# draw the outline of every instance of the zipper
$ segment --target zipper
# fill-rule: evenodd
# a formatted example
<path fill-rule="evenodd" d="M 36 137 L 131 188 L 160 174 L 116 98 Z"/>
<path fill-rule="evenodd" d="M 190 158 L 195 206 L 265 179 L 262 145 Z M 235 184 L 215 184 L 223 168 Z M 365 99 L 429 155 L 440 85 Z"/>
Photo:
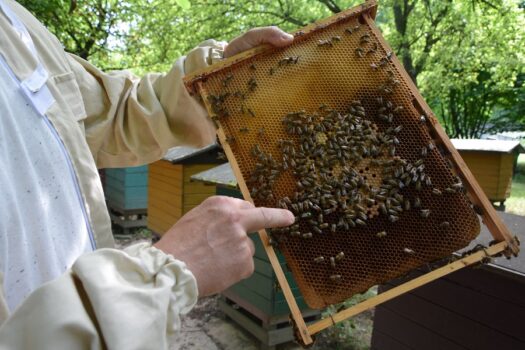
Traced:
<path fill-rule="evenodd" d="M 69 172 L 72 178 L 77 196 L 88 232 L 92 249 L 95 250 L 96 248 L 96 244 L 94 239 L 94 235 L 87 213 L 81 191 L 80 187 L 71 159 L 67 150 L 55 127 L 51 123 L 46 115 L 42 115 L 43 120 L 57 141 L 68 166 Z"/>

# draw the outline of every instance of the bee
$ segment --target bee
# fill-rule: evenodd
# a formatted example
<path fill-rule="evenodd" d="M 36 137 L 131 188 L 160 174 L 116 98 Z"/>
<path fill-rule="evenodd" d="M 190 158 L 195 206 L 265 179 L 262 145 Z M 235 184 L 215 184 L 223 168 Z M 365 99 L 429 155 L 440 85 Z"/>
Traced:
<path fill-rule="evenodd" d="M 435 195 L 441 196 L 442 195 L 442 191 L 437 188 L 433 188 L 435 189 L 432 189 L 432 193 Z"/>
<path fill-rule="evenodd" d="M 425 115 L 421 115 L 420 118 L 419 117 L 421 123 L 426 123 L 427 119 Z"/>
<path fill-rule="evenodd" d="M 338 261 L 339 261 L 343 260 L 345 255 L 344 252 L 340 251 L 342 252 L 340 252 L 335 256 L 335 260 Z"/>
<path fill-rule="evenodd" d="M 230 144 L 234 143 L 236 139 L 235 138 L 234 136 L 227 136 L 225 139 L 226 143 Z"/>
<path fill-rule="evenodd" d="M 315 263 L 323 263 L 325 260 L 326 259 L 322 256 L 318 256 L 320 257 L 316 257 L 314 260 Z"/>
<path fill-rule="evenodd" d="M 410 202 L 408 199 L 405 199 L 404 202 L 404 210 L 406 211 L 410 210 L 411 207 Z"/>
<path fill-rule="evenodd" d="M 290 235 L 294 237 L 295 236 L 300 236 L 301 234 L 301 232 L 299 231 L 292 231 L 291 230 Z"/>
<path fill-rule="evenodd" d="M 393 146 L 389 148 L 389 154 L 391 157 L 395 156 L 396 148 L 397 147 Z"/>
<path fill-rule="evenodd" d="M 313 226 L 312 229 L 315 233 L 320 234 L 322 234 L 322 230 L 318 227 L 317 226 Z"/>
<path fill-rule="evenodd" d="M 414 208 L 420 208 L 421 206 L 421 201 L 419 197 L 415 197 L 414 202 Z"/>
<path fill-rule="evenodd" d="M 318 45 L 316 46 L 323 47 L 328 46 L 332 47 L 333 45 L 333 44 L 332 40 L 328 39 L 318 40 Z"/>
<path fill-rule="evenodd" d="M 462 190 L 463 188 L 463 184 L 460 182 L 456 183 L 455 183 L 451 185 L 452 188 L 456 190 Z"/>
<path fill-rule="evenodd" d="M 410 255 L 415 255 L 415 254 L 414 250 L 405 247 L 403 250 L 404 253 Z"/>
<path fill-rule="evenodd" d="M 333 36 L 332 39 L 332 41 L 339 41 L 337 42 L 341 41 L 341 37 L 339 36 Z"/>
<path fill-rule="evenodd" d="M 254 91 L 255 89 L 258 85 L 255 79 L 255 78 L 252 77 L 248 82 L 248 88 L 250 91 Z"/>
<path fill-rule="evenodd" d="M 375 235 L 379 238 L 383 238 L 386 237 L 387 233 L 386 231 L 382 231 L 380 232 L 379 232 Z"/>
<path fill-rule="evenodd" d="M 337 228 L 337 225 L 335 224 L 331 224 L 331 229 L 330 229 L 332 233 L 335 233 Z"/>
<path fill-rule="evenodd" d="M 226 76 L 226 77 L 222 82 L 223 87 L 227 87 L 227 86 L 232 79 L 233 79 L 233 75 L 231 73 Z"/>
<path fill-rule="evenodd" d="M 355 219 L 355 223 L 359 225 L 360 226 L 366 226 L 366 222 L 362 221 L 364 220 L 359 219 Z"/>
<path fill-rule="evenodd" d="M 336 261 L 334 257 L 330 257 L 330 263 L 331 267 L 335 269 L 336 267 Z"/>
<path fill-rule="evenodd" d="M 322 229 L 325 229 L 329 227 L 329 223 L 323 223 L 318 226 Z"/>
<path fill-rule="evenodd" d="M 354 31 L 350 28 L 346 28 L 345 31 L 345 33 L 350 34 L 354 33 L 352 32 Z"/>
<path fill-rule="evenodd" d="M 421 149 L 421 155 L 422 157 L 426 157 L 428 152 L 427 153 L 427 149 L 428 148 L 424 147 Z"/>
<path fill-rule="evenodd" d="M 256 67 L 254 63 L 253 63 L 251 64 L 250 64 L 249 68 L 252 70 L 256 70 Z"/>
<path fill-rule="evenodd" d="M 218 152 L 217 157 L 217 159 L 222 160 L 226 160 L 226 156 L 225 153 L 221 152 Z"/>
<path fill-rule="evenodd" d="M 365 57 L 364 56 L 364 50 L 362 48 L 358 47 L 355 51 L 357 55 L 361 58 Z"/>
<path fill-rule="evenodd" d="M 261 136 L 265 133 L 265 129 L 266 128 L 263 127 L 259 128 L 257 133 L 260 137 Z"/>
<path fill-rule="evenodd" d="M 249 132 L 249 128 L 245 127 L 242 127 L 238 130 L 241 132 L 245 133 Z"/>
<path fill-rule="evenodd" d="M 249 113 L 251 117 L 255 117 L 256 116 L 252 109 L 248 108 L 247 107 L 247 112 Z"/>
<path fill-rule="evenodd" d="M 275 72 L 275 68 L 273 67 L 272 66 L 269 70 L 269 75 L 274 75 Z"/>
<path fill-rule="evenodd" d="M 330 279 L 333 281 L 340 281 L 342 278 L 343 277 L 339 274 L 332 274 L 334 275 L 330 275 Z"/>
<path fill-rule="evenodd" d="M 360 43 L 362 44 L 371 42 L 370 41 L 370 36 L 369 34 L 365 34 L 360 37 Z"/>
<path fill-rule="evenodd" d="M 450 224 L 448 221 L 444 221 L 440 223 L 439 227 L 442 228 L 447 228 L 451 225 Z"/>
<path fill-rule="evenodd" d="M 452 188 L 448 187 L 445 189 L 445 192 L 453 194 L 456 193 L 456 190 Z"/>
<path fill-rule="evenodd" d="M 435 145 L 431 142 L 430 142 L 427 147 L 428 147 L 428 150 L 431 151 L 435 149 Z"/>
<path fill-rule="evenodd" d="M 392 223 L 397 222 L 399 219 L 399 217 L 395 215 L 389 215 L 389 221 Z"/>
<path fill-rule="evenodd" d="M 420 212 L 421 217 L 424 218 L 428 218 L 430 214 L 430 210 L 428 209 L 422 209 Z"/>
<path fill-rule="evenodd" d="M 404 110 L 404 107 L 402 106 L 398 106 L 394 108 L 393 112 L 396 113 L 400 112 Z"/>
<path fill-rule="evenodd" d="M 311 237 L 313 236 L 311 232 L 307 232 L 307 233 L 302 234 L 302 238 L 307 239 L 313 238 Z"/>

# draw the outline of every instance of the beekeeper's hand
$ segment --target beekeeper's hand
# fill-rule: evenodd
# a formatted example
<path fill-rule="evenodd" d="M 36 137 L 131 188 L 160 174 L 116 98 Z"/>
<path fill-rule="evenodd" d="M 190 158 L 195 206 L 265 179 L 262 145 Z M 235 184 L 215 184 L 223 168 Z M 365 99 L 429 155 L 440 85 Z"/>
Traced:
<path fill-rule="evenodd" d="M 200 297 L 214 294 L 223 290 L 242 279 L 249 277 L 254 271 L 253 255 L 255 251 L 253 243 L 247 234 L 265 228 L 281 227 L 291 225 L 295 219 L 292 213 L 287 210 L 270 208 L 257 208 L 247 201 L 229 197 L 215 196 L 209 198 L 182 217 L 154 246 L 184 262 L 196 278 Z"/>
<path fill-rule="evenodd" d="M 232 40 L 226 47 L 224 51 L 224 58 L 226 58 L 247 50 L 262 44 L 269 44 L 278 47 L 285 46 L 291 44 L 293 40 L 293 36 L 274 26 L 262 27 L 252 29 L 240 36 Z"/>

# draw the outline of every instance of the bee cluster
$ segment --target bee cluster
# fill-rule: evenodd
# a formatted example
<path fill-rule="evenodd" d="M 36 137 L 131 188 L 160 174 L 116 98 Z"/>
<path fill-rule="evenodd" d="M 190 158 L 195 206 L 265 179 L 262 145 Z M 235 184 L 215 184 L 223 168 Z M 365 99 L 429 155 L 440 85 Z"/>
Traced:
<path fill-rule="evenodd" d="M 226 142 L 240 147 L 242 136 L 246 136 L 253 142 L 243 147 L 243 158 L 254 166 L 242 170 L 251 196 L 257 205 L 273 206 L 290 210 L 295 216 L 295 221 L 290 227 L 268 230 L 271 244 L 277 246 L 288 243 L 309 245 L 317 239 L 365 230 L 374 242 L 387 242 L 404 228 L 403 218 L 408 212 L 440 233 L 450 232 L 451 219 L 431 209 L 432 197 L 442 197 L 464 192 L 463 186 L 459 178 L 445 186 L 443 179 L 433 180 L 426 170 L 427 159 L 438 156 L 441 146 L 428 137 L 420 143 L 409 138 L 412 132 L 427 125 L 427 115 L 413 116 L 410 125 L 406 123 L 410 103 L 394 97 L 397 89 L 403 86 L 390 66 L 393 54 L 382 50 L 372 33 L 364 30 L 362 25 L 357 24 L 343 29 L 338 33 L 326 35 L 313 43 L 314 49 L 325 53 L 334 50 L 346 40 L 354 40 L 355 60 L 364 60 L 367 73 L 376 74 L 380 83 L 370 90 L 372 95 L 361 96 L 364 101 L 356 100 L 347 103 L 345 107 L 323 104 L 317 107 L 280 113 L 279 137 L 266 137 L 266 129 L 256 122 L 256 112 L 262 114 L 250 97 L 270 79 L 274 79 L 292 67 L 299 67 L 309 61 L 307 55 L 289 54 L 261 64 L 250 63 L 242 79 L 229 72 L 220 80 L 221 92 L 207 97 L 214 121 L 225 122 Z M 320 247 L 316 255 L 309 254 L 309 265 L 323 271 L 325 280 L 334 283 L 345 282 L 345 274 L 353 254 L 345 248 L 334 245 L 327 248 Z M 405 259 L 409 256 L 423 259 L 423 252 L 410 243 L 396 244 L 395 252 Z M 374 225 L 372 221 L 379 218 L 391 226 Z M 243 117 L 229 125 L 230 114 Z M 274 135 L 277 129 L 273 125 L 267 129 Z M 413 130 L 407 132 L 403 123 Z M 286 196 L 281 190 L 286 187 Z"/>
<path fill-rule="evenodd" d="M 298 237 L 309 240 L 318 235 L 326 235 L 340 230 L 349 231 L 353 228 L 366 225 L 371 218 L 377 215 L 385 215 L 392 224 L 399 220 L 403 212 L 410 210 L 418 210 L 421 218 L 426 219 L 431 215 L 431 211 L 423 207 L 420 196 L 409 198 L 401 193 L 404 188 L 413 188 L 417 193 L 428 187 L 433 195 L 441 196 L 443 191 L 432 186 L 431 178 L 425 172 L 425 158 L 423 157 L 412 163 L 396 155 L 396 146 L 401 143 L 397 136 L 402 130 L 402 125 L 392 126 L 381 132 L 359 101 L 353 101 L 345 113 L 340 113 L 323 105 L 314 114 L 303 111 L 288 113 L 282 120 L 284 129 L 290 138 L 277 140 L 283 158 L 277 160 L 262 151 L 258 143 L 252 148 L 252 155 L 257 158 L 254 171 L 248 181 L 252 197 L 272 205 L 276 202 L 279 207 L 287 209 L 294 213 L 296 220 L 293 226 L 271 230 L 272 242 L 278 243 L 292 237 Z M 284 172 L 290 172 L 295 180 L 295 189 L 293 195 L 278 199 L 272 190 L 275 183 Z M 401 111 L 379 97 L 377 119 L 381 121 L 382 105 L 388 105 L 392 111 Z M 445 190 L 451 193 L 463 187 L 458 182 Z M 387 237 L 386 230 L 376 233 L 378 240 Z M 450 226 L 445 220 L 439 226 L 444 229 Z M 414 255 L 413 249 L 405 248 L 404 253 Z M 338 282 L 341 278 L 329 278 Z M 322 260 L 318 257 L 315 262 Z"/>

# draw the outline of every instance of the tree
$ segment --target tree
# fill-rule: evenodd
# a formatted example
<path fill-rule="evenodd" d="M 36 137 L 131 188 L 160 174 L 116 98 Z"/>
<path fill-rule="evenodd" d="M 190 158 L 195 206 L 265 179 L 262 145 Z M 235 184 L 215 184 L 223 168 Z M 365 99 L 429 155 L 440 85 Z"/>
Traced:
<path fill-rule="evenodd" d="M 116 25 L 126 19 L 127 6 L 119 1 L 90 0 L 78 2 L 75 0 L 71 1 L 57 0 L 37 1 L 21 0 L 20 3 L 36 15 L 51 31 L 55 33 L 67 50 L 85 59 L 97 55 L 104 56 L 111 49 L 108 44 L 109 40 L 121 36 Z"/>
<path fill-rule="evenodd" d="M 415 83 L 443 123 L 451 137 L 479 137 L 482 133 L 518 128 L 523 120 L 524 88 L 519 76 L 524 76 L 525 25 L 523 0 L 382 0 L 376 22 Z M 259 1 L 237 0 L 197 0 L 188 5 L 188 0 L 167 1 L 163 0 L 87 0 L 81 2 L 58 0 L 43 0 L 38 2 L 20 1 L 36 14 L 64 42 L 67 49 L 106 69 L 131 69 L 137 73 L 154 70 L 163 71 L 169 68 L 173 61 L 203 40 L 210 38 L 228 40 L 255 26 L 277 25 L 288 31 L 293 31 L 305 25 L 362 2 L 364 0 L 263 0 Z"/>

